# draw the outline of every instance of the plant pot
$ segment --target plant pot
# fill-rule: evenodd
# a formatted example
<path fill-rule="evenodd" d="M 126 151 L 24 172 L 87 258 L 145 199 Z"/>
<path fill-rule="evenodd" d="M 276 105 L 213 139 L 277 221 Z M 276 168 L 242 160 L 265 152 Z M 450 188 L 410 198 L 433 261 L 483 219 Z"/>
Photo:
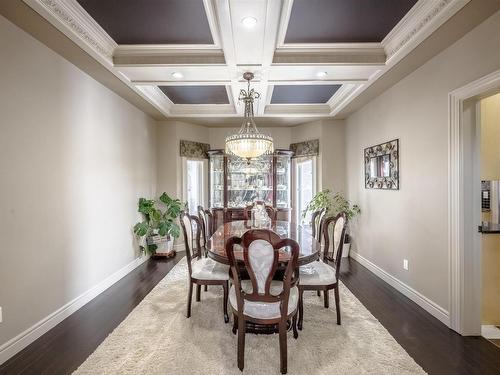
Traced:
<path fill-rule="evenodd" d="M 169 236 L 165 236 L 153 235 L 148 238 L 147 242 L 148 246 L 152 245 L 156 245 L 156 249 L 153 255 L 163 257 L 171 257 L 175 255 L 175 251 L 173 249 L 173 239 Z"/>
<path fill-rule="evenodd" d="M 348 243 L 344 242 L 343 247 L 342 254 L 342 258 L 345 258 L 349 257 L 350 247 L 351 243 L 349 241 Z"/>

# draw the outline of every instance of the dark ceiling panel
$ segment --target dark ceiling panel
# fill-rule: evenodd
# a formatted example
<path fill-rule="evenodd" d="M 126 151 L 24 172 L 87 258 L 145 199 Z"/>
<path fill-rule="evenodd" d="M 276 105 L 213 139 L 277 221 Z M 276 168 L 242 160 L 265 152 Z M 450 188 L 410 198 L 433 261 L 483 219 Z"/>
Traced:
<path fill-rule="evenodd" d="M 80 4 L 118 44 L 213 44 L 213 39 L 210 30 L 208 21 L 202 0 L 77 0 Z"/>
<path fill-rule="evenodd" d="M 330 99 L 341 86 L 342 85 L 275 85 L 273 91 L 271 100 L 271 104 L 324 104 Z"/>
<path fill-rule="evenodd" d="M 380 42 L 394 27 L 418 0 L 294 0 L 289 23 L 284 43 L 329 43 Z"/>
<path fill-rule="evenodd" d="M 162 92 L 175 104 L 229 104 L 229 100 L 225 86 L 159 86 Z"/>

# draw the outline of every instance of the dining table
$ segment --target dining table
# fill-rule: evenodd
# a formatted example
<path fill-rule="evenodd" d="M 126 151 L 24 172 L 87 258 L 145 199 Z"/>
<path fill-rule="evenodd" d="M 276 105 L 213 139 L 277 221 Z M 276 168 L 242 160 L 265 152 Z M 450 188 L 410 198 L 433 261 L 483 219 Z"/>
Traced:
<path fill-rule="evenodd" d="M 253 225 L 251 220 L 238 220 L 224 223 L 215 231 L 207 243 L 207 248 L 208 256 L 218 262 L 225 264 L 229 264 L 229 260 L 226 253 L 225 244 L 228 239 L 234 236 L 240 237 L 247 231 L 253 229 L 268 229 L 273 231 L 279 235 L 282 239 L 290 238 L 296 241 L 299 245 L 298 266 L 302 266 L 317 260 L 319 257 L 321 246 L 319 242 L 312 235 L 310 228 L 292 222 L 282 221 L 273 221 L 266 225 L 261 225 L 257 226 Z M 274 334 L 279 332 L 278 324 L 268 325 L 246 321 L 246 332 L 258 334 Z M 290 250 L 286 247 L 279 250 L 278 265 L 278 269 L 275 277 L 281 278 L 291 255 Z M 244 268 L 244 260 L 243 249 L 237 245 L 234 249 L 235 260 Z M 287 325 L 291 325 L 290 320 Z"/>
<path fill-rule="evenodd" d="M 302 266 L 318 259 L 321 247 L 320 243 L 312 235 L 310 228 L 292 222 L 284 221 L 273 221 L 266 225 L 257 227 L 253 225 L 251 220 L 239 220 L 225 223 L 215 230 L 207 245 L 208 256 L 218 262 L 225 264 L 229 264 L 229 260 L 226 253 L 225 244 L 228 239 L 234 236 L 240 237 L 247 231 L 251 229 L 269 229 L 275 232 L 283 239 L 290 238 L 296 241 L 299 245 L 299 250 L 298 265 Z M 282 265 L 286 264 L 290 258 L 290 251 L 286 248 L 281 248 L 279 252 L 278 262 Z M 237 261 L 243 263 L 243 252 L 242 248 L 235 248 L 234 254 Z"/>

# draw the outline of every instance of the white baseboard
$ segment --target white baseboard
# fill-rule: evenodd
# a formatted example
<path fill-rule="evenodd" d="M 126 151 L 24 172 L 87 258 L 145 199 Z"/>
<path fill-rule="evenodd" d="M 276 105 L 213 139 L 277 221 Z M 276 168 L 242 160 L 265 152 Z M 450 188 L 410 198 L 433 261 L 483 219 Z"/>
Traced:
<path fill-rule="evenodd" d="M 114 284 L 148 259 L 150 257 L 144 255 L 137 258 L 96 285 L 60 308 L 15 337 L 0 346 L 0 365 L 40 337 L 76 311 Z"/>
<path fill-rule="evenodd" d="M 386 282 L 425 310 L 447 326 L 450 327 L 450 321 L 449 312 L 434 302 L 387 272 L 351 249 L 350 256 L 368 269 L 377 276 Z"/>

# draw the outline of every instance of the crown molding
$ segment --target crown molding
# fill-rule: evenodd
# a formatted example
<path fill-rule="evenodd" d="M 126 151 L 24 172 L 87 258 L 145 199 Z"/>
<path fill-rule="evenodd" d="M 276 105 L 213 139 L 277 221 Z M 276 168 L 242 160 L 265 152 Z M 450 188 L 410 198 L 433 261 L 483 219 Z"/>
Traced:
<path fill-rule="evenodd" d="M 220 49 L 222 48 L 220 27 L 218 23 L 214 0 L 203 0 L 203 3 L 207 17 L 214 44 L 213 43 L 214 48 Z"/>
<path fill-rule="evenodd" d="M 117 45 L 114 41 L 101 27 L 80 5 L 76 0 L 22 0 L 28 5 L 62 32 L 92 55 L 108 65 L 112 65 L 112 58 Z"/>
<path fill-rule="evenodd" d="M 333 116 L 336 114 L 356 96 L 359 91 L 363 86 L 363 84 L 357 84 L 345 84 L 340 88 L 337 91 L 327 103 L 329 106 L 331 111 L 328 115 Z"/>
<path fill-rule="evenodd" d="M 398 60 L 407 54 L 442 25 L 446 21 L 467 4 L 470 0 L 419 0 L 382 41 L 381 44 L 386 52 L 388 61 L 395 59 Z"/>
<path fill-rule="evenodd" d="M 138 85 L 134 87 L 138 91 L 154 106 L 168 118 L 171 114 L 172 108 L 174 105 L 170 99 L 156 86 L 146 85 Z"/>

